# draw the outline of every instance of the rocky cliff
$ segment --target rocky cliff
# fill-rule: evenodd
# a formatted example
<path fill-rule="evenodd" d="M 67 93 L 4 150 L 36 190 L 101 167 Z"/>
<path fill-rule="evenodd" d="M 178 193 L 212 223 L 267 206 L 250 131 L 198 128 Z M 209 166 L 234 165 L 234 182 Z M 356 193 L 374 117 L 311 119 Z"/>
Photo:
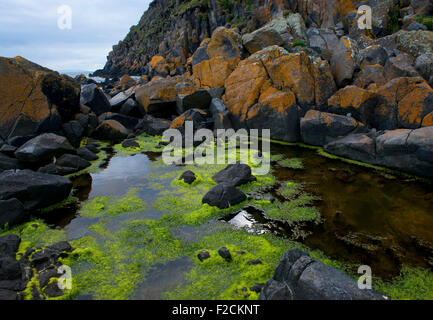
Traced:
<path fill-rule="evenodd" d="M 383 1 L 375 0 L 364 1 L 356 0 L 154 0 L 137 25 L 132 27 L 124 40 L 115 45 L 103 70 L 98 70 L 97 75 L 119 75 L 127 73 L 137 75 L 145 73 L 147 64 L 153 55 L 160 55 L 168 58 L 172 58 L 177 67 L 181 67 L 195 51 L 203 40 L 209 37 L 218 26 L 236 27 L 240 34 L 249 33 L 261 27 L 274 18 L 286 16 L 291 12 L 300 14 L 305 21 L 307 28 L 312 27 L 333 29 L 343 23 L 345 28 L 349 28 L 348 22 L 353 18 L 353 11 L 362 4 L 367 4 L 375 8 L 373 12 L 374 36 L 384 36 L 390 34 L 399 27 L 399 17 L 413 13 L 424 15 L 431 9 L 431 1 L 415 0 L 387 0 Z"/>

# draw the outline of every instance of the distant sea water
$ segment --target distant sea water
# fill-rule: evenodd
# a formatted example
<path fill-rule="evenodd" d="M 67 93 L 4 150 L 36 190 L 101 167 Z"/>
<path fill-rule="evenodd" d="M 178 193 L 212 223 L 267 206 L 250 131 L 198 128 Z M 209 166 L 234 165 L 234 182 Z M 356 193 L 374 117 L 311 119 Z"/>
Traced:
<path fill-rule="evenodd" d="M 65 74 L 73 78 L 81 74 L 84 74 L 87 78 L 92 79 L 98 83 L 101 83 L 105 81 L 105 78 L 99 77 L 89 77 L 89 75 L 93 72 L 89 71 L 74 71 L 66 70 L 64 71 L 58 71 L 62 74 Z"/>

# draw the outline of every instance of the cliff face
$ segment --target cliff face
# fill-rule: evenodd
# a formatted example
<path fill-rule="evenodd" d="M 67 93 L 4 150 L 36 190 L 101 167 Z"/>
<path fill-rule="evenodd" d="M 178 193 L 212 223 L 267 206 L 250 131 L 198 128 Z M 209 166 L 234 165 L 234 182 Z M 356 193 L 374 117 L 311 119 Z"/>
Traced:
<path fill-rule="evenodd" d="M 125 39 L 114 46 L 108 57 L 105 67 L 97 74 L 112 75 L 119 75 L 127 73 L 139 75 L 146 71 L 145 66 L 153 56 L 157 54 L 174 59 L 176 64 L 181 65 L 185 63 L 187 59 L 199 46 L 202 40 L 210 36 L 215 29 L 220 26 L 226 26 L 237 27 L 241 34 L 255 30 L 276 17 L 285 15 L 291 12 L 299 12 L 310 26 L 331 28 L 357 5 L 359 1 L 345 0 L 154 0 L 137 25 L 132 27 Z"/>

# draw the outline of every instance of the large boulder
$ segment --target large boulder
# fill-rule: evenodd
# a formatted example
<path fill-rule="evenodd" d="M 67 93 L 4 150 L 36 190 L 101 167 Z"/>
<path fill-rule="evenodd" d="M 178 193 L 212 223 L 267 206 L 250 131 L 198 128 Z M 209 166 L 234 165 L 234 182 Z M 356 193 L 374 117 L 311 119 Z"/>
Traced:
<path fill-rule="evenodd" d="M 20 57 L 11 59 L 5 58 L 0 58 L 0 137 L 4 140 L 22 136 L 34 136 L 40 133 L 49 132 L 57 132 L 61 130 L 62 116 L 65 121 L 69 120 L 74 113 L 79 112 L 79 104 L 80 86 L 74 82 L 71 78 L 56 73 L 31 62 Z"/>
<path fill-rule="evenodd" d="M 244 184 L 258 180 L 252 174 L 251 168 L 245 164 L 238 163 L 232 164 L 227 166 L 226 168 L 219 172 L 215 174 L 212 178 L 215 182 L 219 183 L 223 183 L 234 187 L 243 185 Z"/>
<path fill-rule="evenodd" d="M 356 41 L 348 37 L 344 36 L 340 40 L 339 44 L 335 50 L 332 56 L 331 63 L 331 68 L 336 82 L 339 87 L 344 87 L 352 81 L 353 76 L 356 69 L 356 62 L 358 51 L 358 47 Z"/>
<path fill-rule="evenodd" d="M 384 300 L 383 296 L 374 290 L 363 290 L 359 289 L 357 281 L 335 268 L 328 266 L 317 260 L 312 258 L 306 253 L 298 249 L 294 249 L 285 252 L 280 262 L 275 271 L 272 279 L 268 281 L 260 296 L 260 300 Z"/>
<path fill-rule="evenodd" d="M 95 84 L 83 85 L 81 92 L 80 103 L 89 107 L 90 107 L 93 112 L 98 116 L 106 112 L 110 111 L 111 107 L 110 102 L 100 88 Z"/>
<path fill-rule="evenodd" d="M 165 119 L 156 118 L 149 115 L 146 115 L 137 125 L 134 130 L 138 133 L 140 133 L 140 134 L 144 132 L 147 134 L 154 136 L 159 136 L 163 134 L 166 130 L 170 128 L 172 122 Z"/>
<path fill-rule="evenodd" d="M 190 109 L 196 108 L 199 109 L 208 109 L 212 100 L 212 98 L 208 91 L 202 89 L 194 92 L 190 94 L 182 95 L 177 96 L 177 112 L 180 114 Z"/>
<path fill-rule="evenodd" d="M 27 217 L 28 213 L 25 209 L 23 205 L 19 200 L 14 198 L 7 200 L 0 200 L 0 206 L 2 209 L 0 213 L 0 229 L 7 225 L 9 227 L 16 225 L 20 223 Z M 0 251 L 2 251 L 1 245 L 1 237 L 0 240 Z"/>
<path fill-rule="evenodd" d="M 340 137 L 353 133 L 360 133 L 368 131 L 364 125 L 351 117 L 327 113 L 314 110 L 310 110 L 301 120 L 300 128 L 302 140 L 305 143 L 318 146 L 323 146 Z"/>
<path fill-rule="evenodd" d="M 115 120 L 104 120 L 96 129 L 94 133 L 93 134 L 94 137 L 101 140 L 111 140 L 109 141 L 118 140 L 122 140 L 127 138 L 129 134 L 129 132 L 122 124 Z"/>
<path fill-rule="evenodd" d="M 242 48 L 241 38 L 239 34 L 232 30 L 227 29 L 223 27 L 218 27 L 213 33 L 211 39 L 205 39 L 194 54 L 192 60 L 192 68 L 194 76 L 199 82 L 201 87 L 205 88 L 222 87 L 226 79 L 236 67 L 241 58 Z"/>
<path fill-rule="evenodd" d="M 147 114 L 159 117 L 169 117 L 174 114 L 176 114 L 176 103 L 178 95 L 190 94 L 197 90 L 193 80 L 183 77 L 176 77 L 174 78 L 157 78 L 140 87 L 136 91 L 136 100 L 144 109 Z"/>
<path fill-rule="evenodd" d="M 241 191 L 232 186 L 222 183 L 213 188 L 206 194 L 202 200 L 202 203 L 207 204 L 218 207 L 220 209 L 226 209 L 234 205 L 241 203 L 247 199 L 246 195 Z"/>
<path fill-rule="evenodd" d="M 18 171 L 11 170 L 0 173 L 0 200 L 19 199 L 26 209 L 41 209 L 55 204 L 62 201 L 69 196 L 72 188 L 72 183 L 69 179 L 59 176 L 39 173 L 29 170 L 20 170 Z"/>
<path fill-rule="evenodd" d="M 281 46 L 285 43 L 280 33 L 279 26 L 275 23 L 265 25 L 265 26 L 251 33 L 246 34 L 242 36 L 242 42 L 244 46 L 250 54 L 252 54 L 265 48 L 274 45 Z M 286 33 L 287 31 L 287 23 L 281 23 L 282 29 L 286 26 Z M 277 19 L 283 22 L 286 22 L 282 19 Z"/>
<path fill-rule="evenodd" d="M 16 158 L 23 162 L 40 163 L 44 163 L 52 161 L 54 157 L 59 157 L 64 154 L 69 153 L 75 153 L 75 150 L 68 141 L 65 137 L 59 136 L 51 133 L 47 133 L 30 140 L 20 147 L 15 153 Z"/>
<path fill-rule="evenodd" d="M 374 109 L 377 103 L 376 92 L 370 91 L 354 86 L 348 86 L 340 90 L 328 100 L 328 112 L 342 115 L 346 115 L 350 113 L 352 117 L 359 121 L 364 123 L 368 123 L 374 112 Z"/>
<path fill-rule="evenodd" d="M 394 79 L 378 89 L 377 95 L 378 99 L 378 104 L 375 109 L 371 125 L 378 129 L 389 129 L 404 128 L 413 129 L 420 128 L 424 117 L 433 111 L 433 89 L 427 84 L 425 80 L 420 77 L 411 78 L 403 77 Z"/>

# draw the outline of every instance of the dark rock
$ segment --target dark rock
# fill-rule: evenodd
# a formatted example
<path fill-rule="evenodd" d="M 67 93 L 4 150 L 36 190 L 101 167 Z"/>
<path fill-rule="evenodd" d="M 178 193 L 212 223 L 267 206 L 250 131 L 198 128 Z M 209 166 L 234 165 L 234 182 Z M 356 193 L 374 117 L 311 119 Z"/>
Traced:
<path fill-rule="evenodd" d="M 0 200 L 7 200 L 15 198 L 22 202 L 27 209 L 44 208 L 59 202 L 68 197 L 72 188 L 72 184 L 70 180 L 66 178 L 54 175 L 39 173 L 28 170 L 15 171 L 10 170 L 0 173 Z"/>
<path fill-rule="evenodd" d="M 369 136 L 365 134 L 352 134 L 342 138 L 334 141 L 324 146 L 325 151 L 331 154 L 359 161 L 364 162 L 370 163 L 375 161 L 376 153 L 376 147 L 375 140 Z"/>
<path fill-rule="evenodd" d="M 107 98 L 99 87 L 95 84 L 90 84 L 82 87 L 81 92 L 80 103 L 89 107 L 90 107 L 93 112 L 98 116 L 106 112 L 110 111 L 111 107 L 110 103 Z"/>
<path fill-rule="evenodd" d="M 137 125 L 134 130 L 140 133 L 144 133 L 143 132 L 153 136 L 158 136 L 163 134 L 163 132 L 170 128 L 171 123 L 172 122 L 167 120 L 153 117 L 154 116 L 146 115 Z"/>
<path fill-rule="evenodd" d="M 415 62 L 415 67 L 416 69 L 420 74 L 430 85 L 431 86 L 433 86 L 433 55 L 431 54 L 423 54 L 418 57 Z"/>
<path fill-rule="evenodd" d="M 273 278 L 267 283 L 260 296 L 260 300 L 360 300 L 383 300 L 382 296 L 373 290 L 360 290 L 356 281 L 340 271 L 312 258 L 307 254 L 297 249 L 286 251 L 276 269 Z"/>
<path fill-rule="evenodd" d="M 74 120 L 66 123 L 62 127 L 66 137 L 72 146 L 76 148 L 79 147 L 82 138 L 84 134 L 84 128 L 79 121 Z"/>
<path fill-rule="evenodd" d="M 14 154 L 17 149 L 17 147 L 5 144 L 6 145 L 1 146 L 0 151 L 2 153 L 8 156 L 14 156 Z"/>
<path fill-rule="evenodd" d="M 78 149 L 77 150 L 77 155 L 84 159 L 88 161 L 93 161 L 98 159 L 98 156 L 93 152 L 89 150 L 90 149 L 86 147 L 82 147 Z"/>
<path fill-rule="evenodd" d="M 127 129 L 132 130 L 136 127 L 139 122 L 138 118 L 131 117 L 121 114 L 108 112 L 103 114 L 98 117 L 99 121 L 102 122 L 106 120 L 114 120 L 118 122 L 122 125 Z"/>
<path fill-rule="evenodd" d="M 20 223 L 27 217 L 28 213 L 25 209 L 22 203 L 18 199 L 13 198 L 8 200 L 0 200 L 0 206 L 1 210 L 0 215 L 0 228 L 3 228 L 6 224 L 10 227 L 16 225 Z M 1 255 L 1 247 L 0 249 L 0 257 Z M 1 245 L 1 238 L 0 240 L 0 247 Z"/>
<path fill-rule="evenodd" d="M 50 269 L 40 272 L 38 276 L 38 280 L 40 285 L 40 288 L 42 288 L 46 287 L 51 279 L 52 278 L 58 278 L 62 275 L 57 272 L 56 268 L 50 268 Z M 58 284 L 56 283 L 55 283 L 56 285 Z"/>
<path fill-rule="evenodd" d="M 228 112 L 227 108 L 223 101 L 222 100 L 218 98 L 213 98 L 210 105 L 210 110 L 213 116 L 215 116 L 221 113 L 223 114 L 227 114 Z"/>
<path fill-rule="evenodd" d="M 145 111 L 143 107 L 139 105 L 136 101 L 131 98 L 124 103 L 120 109 L 119 113 L 124 115 L 139 118 L 143 118 L 141 117 L 145 116 Z"/>
<path fill-rule="evenodd" d="M 0 289 L 0 301 L 10 301 L 21 300 L 19 295 L 14 291 L 8 290 Z"/>
<path fill-rule="evenodd" d="M 221 99 L 225 91 L 225 88 L 223 87 L 215 87 L 207 90 L 210 95 L 212 98 L 213 99 L 218 98 L 216 99 Z"/>
<path fill-rule="evenodd" d="M 251 169 L 248 165 L 244 164 L 237 163 L 229 165 L 224 169 L 213 176 L 212 179 L 218 183 L 223 183 L 234 187 L 242 185 L 257 180 L 251 173 Z"/>
<path fill-rule="evenodd" d="M 252 260 L 247 262 L 246 264 L 252 266 L 256 265 L 260 265 L 263 264 L 261 260 L 257 259 L 256 260 Z"/>
<path fill-rule="evenodd" d="M 180 180 L 184 180 L 184 182 L 188 184 L 192 184 L 196 179 L 196 175 L 191 171 L 187 171 L 183 173 L 179 179 Z"/>
<path fill-rule="evenodd" d="M 260 284 L 256 284 L 250 288 L 250 292 L 251 291 L 258 293 L 259 293 L 264 289 L 265 285 L 264 283 L 258 283 Z"/>
<path fill-rule="evenodd" d="M 234 187 L 229 185 L 223 184 L 219 184 L 210 190 L 203 198 L 202 202 L 210 205 L 211 206 L 215 206 L 221 209 L 225 209 L 242 202 L 247 198 L 245 194 Z"/>
<path fill-rule="evenodd" d="M 14 259 L 16 258 L 10 257 L 0 257 L 0 279 L 5 280 L 10 280 L 21 279 L 22 273 L 21 267 L 19 262 Z"/>
<path fill-rule="evenodd" d="M 202 263 L 205 259 L 206 260 L 210 258 L 210 253 L 207 251 L 202 251 L 198 254 L 198 258 Z"/>
<path fill-rule="evenodd" d="M 339 87 L 343 87 L 348 84 L 349 84 L 353 77 L 354 72 L 356 68 L 356 57 L 358 53 L 357 42 L 347 37 L 343 37 L 338 45 L 334 51 L 331 61 L 331 69 L 334 76 L 336 82 Z"/>
<path fill-rule="evenodd" d="M 364 67 L 368 65 L 378 65 L 385 66 L 385 65 L 388 60 L 388 55 L 386 50 L 380 45 L 373 45 L 371 46 L 361 50 L 360 51 L 357 57 L 357 67 L 359 68 Z"/>
<path fill-rule="evenodd" d="M 221 247 L 218 252 L 220 256 L 228 262 L 230 262 L 232 261 L 232 257 L 230 251 L 225 247 Z"/>
<path fill-rule="evenodd" d="M 14 258 L 19 248 L 20 242 L 21 244 L 21 239 L 19 236 L 11 234 L 12 235 L 7 235 L 0 237 L 0 257 L 8 256 Z M 3 208 L 3 204 L 1 207 Z"/>
<path fill-rule="evenodd" d="M 389 80 L 400 77 L 415 77 L 419 76 L 417 70 L 413 67 L 411 62 L 407 58 L 404 54 L 400 54 L 395 57 L 390 57 L 385 66 L 385 72 L 386 76 Z"/>
<path fill-rule="evenodd" d="M 125 148 L 140 148 L 140 146 L 135 139 L 129 139 L 122 142 L 122 147 Z"/>
<path fill-rule="evenodd" d="M 38 169 L 38 172 L 47 174 L 63 176 L 69 175 L 78 171 L 77 169 L 68 167 L 62 167 L 57 165 L 53 163 L 52 163 Z"/>
<path fill-rule="evenodd" d="M 109 100 L 109 102 L 111 106 L 111 110 L 116 111 L 120 110 L 121 106 L 129 99 L 135 94 L 129 93 L 131 94 L 126 94 L 125 92 L 121 92 L 119 93 Z"/>
<path fill-rule="evenodd" d="M 83 170 L 91 165 L 91 163 L 84 159 L 76 155 L 65 154 L 58 159 L 57 160 L 56 165 L 60 166 L 61 167 L 73 168 L 77 171 Z"/>
<path fill-rule="evenodd" d="M 7 170 L 16 169 L 22 169 L 23 167 L 21 163 L 16 159 L 5 155 L 0 153 L 0 172 Z"/>
<path fill-rule="evenodd" d="M 16 158 L 24 162 L 42 163 L 46 163 L 52 161 L 54 157 L 59 157 L 64 154 L 74 154 L 76 151 L 71 145 L 66 138 L 53 134 L 48 133 L 39 136 L 27 142 L 16 151 L 15 154 Z"/>
<path fill-rule="evenodd" d="M 212 98 L 208 91 L 203 89 L 193 92 L 195 93 L 184 95 L 179 95 L 177 98 L 177 113 L 181 114 L 190 109 L 208 109 L 210 105 Z"/>
<path fill-rule="evenodd" d="M 369 130 L 361 123 L 357 122 L 354 118 L 346 116 L 338 115 L 311 110 L 301 120 L 301 133 L 302 141 L 308 144 L 319 146 L 323 146 L 340 137 L 353 133 L 359 133 L 366 132 Z"/>
<path fill-rule="evenodd" d="M 214 125 L 213 129 L 216 130 L 222 129 L 226 130 L 234 128 L 233 127 L 233 125 L 228 113 L 219 113 L 215 115 L 214 114 L 213 122 L 214 120 Z"/>
<path fill-rule="evenodd" d="M 127 138 L 129 134 L 128 130 L 121 124 L 117 121 L 113 120 L 104 120 L 96 129 L 93 135 L 95 137 L 102 140 L 122 140 Z"/>
<path fill-rule="evenodd" d="M 170 128 L 175 129 L 177 129 L 184 133 L 185 127 L 185 122 L 190 121 L 193 123 L 194 132 L 195 131 L 199 129 L 206 128 L 208 127 L 208 122 L 209 116 L 208 112 L 205 111 L 200 109 L 190 109 L 179 116 L 173 120 L 171 125 Z"/>

